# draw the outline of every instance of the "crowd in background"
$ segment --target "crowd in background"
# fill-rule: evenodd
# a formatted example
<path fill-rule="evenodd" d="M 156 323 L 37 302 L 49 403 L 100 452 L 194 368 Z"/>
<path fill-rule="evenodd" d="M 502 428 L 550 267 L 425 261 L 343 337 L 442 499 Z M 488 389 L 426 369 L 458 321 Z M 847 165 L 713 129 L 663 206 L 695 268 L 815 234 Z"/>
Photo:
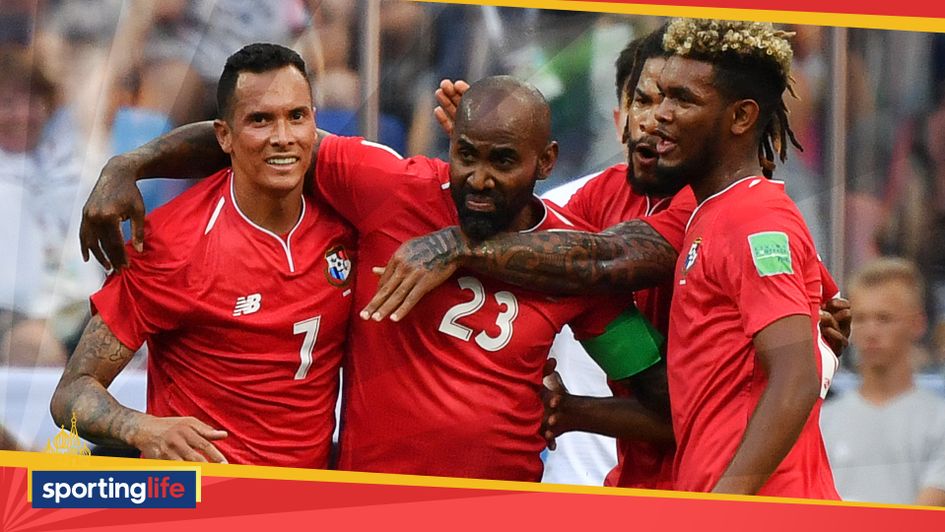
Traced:
<path fill-rule="evenodd" d="M 215 117 L 215 84 L 227 56 L 249 41 L 284 43 L 299 51 L 310 67 L 319 127 L 336 133 L 357 134 L 361 102 L 359 2 L 348 0 L 161 0 L 150 2 L 115 0 L 4 0 L 0 5 L 0 271 L 0 367 L 62 367 L 89 315 L 87 296 L 99 287 L 104 274 L 96 263 L 82 263 L 76 236 L 81 206 L 105 161 L 181 124 Z M 445 156 L 448 143 L 433 118 L 433 91 L 441 78 L 474 80 L 489 74 L 509 73 L 537 85 L 552 105 L 554 137 L 562 144 L 559 164 L 543 190 L 618 162 L 625 156 L 608 124 L 616 102 L 612 64 L 627 41 L 660 25 L 661 18 L 381 0 L 380 124 L 379 141 L 406 155 Z M 928 325 L 904 349 L 915 371 L 942 376 L 945 359 L 945 35 L 851 29 L 848 49 L 846 231 L 844 255 L 849 273 L 879 256 L 899 256 L 914 262 L 925 281 L 921 301 Z M 824 258 L 829 258 L 829 203 L 834 191 L 826 178 L 828 99 L 830 92 L 829 29 L 811 26 L 794 26 L 794 78 L 799 99 L 790 99 L 791 122 L 805 151 L 792 153 L 776 173 L 801 208 Z M 149 209 L 169 200 L 187 184 L 159 180 L 142 186 Z M 855 348 L 845 358 L 849 370 L 857 369 Z"/>

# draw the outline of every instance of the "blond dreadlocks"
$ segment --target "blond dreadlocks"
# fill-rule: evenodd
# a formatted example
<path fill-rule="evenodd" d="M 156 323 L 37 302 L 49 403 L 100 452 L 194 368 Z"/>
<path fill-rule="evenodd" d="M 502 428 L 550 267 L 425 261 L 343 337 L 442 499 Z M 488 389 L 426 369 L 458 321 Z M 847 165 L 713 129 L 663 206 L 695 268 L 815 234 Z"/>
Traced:
<path fill-rule="evenodd" d="M 803 151 L 790 126 L 788 118 L 789 112 L 782 96 L 786 89 L 796 99 L 791 76 L 792 49 L 787 39 L 795 34 L 775 29 L 770 23 L 716 20 L 712 19 L 674 19 L 669 23 L 663 38 L 663 49 L 670 53 L 712 63 L 717 68 L 716 81 L 722 91 L 732 97 L 753 99 L 758 102 L 761 112 L 759 123 L 764 124 L 760 137 L 758 152 L 759 162 L 766 177 L 772 177 L 776 166 L 775 153 L 783 163 L 787 158 L 788 142 Z"/>

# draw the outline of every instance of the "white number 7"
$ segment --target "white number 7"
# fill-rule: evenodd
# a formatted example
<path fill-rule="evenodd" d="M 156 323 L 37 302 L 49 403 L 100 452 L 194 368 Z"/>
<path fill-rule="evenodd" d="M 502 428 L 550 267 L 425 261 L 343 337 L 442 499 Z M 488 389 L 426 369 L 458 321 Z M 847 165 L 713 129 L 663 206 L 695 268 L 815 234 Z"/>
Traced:
<path fill-rule="evenodd" d="M 316 316 L 293 324 L 293 331 L 295 335 L 306 333 L 299 352 L 301 361 L 298 369 L 295 375 L 294 380 L 300 380 L 305 379 L 313 361 L 313 351 L 316 343 L 320 320 L 320 316 Z"/>

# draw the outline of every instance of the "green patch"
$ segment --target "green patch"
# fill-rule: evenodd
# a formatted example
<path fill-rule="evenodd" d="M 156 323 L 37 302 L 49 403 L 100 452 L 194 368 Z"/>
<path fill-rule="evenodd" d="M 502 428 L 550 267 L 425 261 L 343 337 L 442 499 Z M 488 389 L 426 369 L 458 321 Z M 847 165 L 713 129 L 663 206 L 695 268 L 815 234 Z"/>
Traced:
<path fill-rule="evenodd" d="M 760 276 L 769 276 L 781 274 L 794 274 L 788 236 L 782 232 L 763 232 L 749 235 L 748 239 L 754 263 Z"/>

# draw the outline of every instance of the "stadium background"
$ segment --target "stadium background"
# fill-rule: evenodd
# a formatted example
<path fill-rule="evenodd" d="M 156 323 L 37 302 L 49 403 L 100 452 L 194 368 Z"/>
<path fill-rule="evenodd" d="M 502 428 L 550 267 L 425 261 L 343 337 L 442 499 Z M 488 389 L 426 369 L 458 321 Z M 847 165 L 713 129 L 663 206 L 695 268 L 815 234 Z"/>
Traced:
<path fill-rule="evenodd" d="M 132 148 L 178 124 L 213 117 L 213 84 L 227 55 L 246 42 L 260 40 L 287 43 L 303 54 L 312 73 L 320 127 L 341 133 L 365 133 L 406 154 L 445 155 L 446 143 L 432 118 L 432 91 L 441 78 L 476 79 L 488 74 L 510 73 L 535 83 L 551 101 L 562 158 L 553 177 L 542 184 L 542 191 L 619 161 L 623 157 L 609 118 L 615 103 L 613 60 L 628 40 L 658 26 L 663 20 L 655 17 L 405 2 L 207 0 L 162 0 L 150 3 L 115 0 L 13 0 L 0 3 L 0 95 L 0 246 L 0 421 L 26 449 L 40 450 L 56 429 L 48 415 L 48 398 L 87 315 L 87 295 L 101 283 L 100 267 L 80 261 L 76 235 L 82 203 L 107 156 Z M 791 100 L 792 122 L 806 150 L 776 172 L 803 210 L 825 260 L 838 279 L 873 256 L 900 255 L 917 261 L 928 280 L 926 304 L 931 320 L 928 336 L 914 354 L 922 385 L 942 392 L 945 351 L 945 90 L 945 36 L 939 34 L 795 26 L 795 75 L 801 100 Z M 143 352 L 114 385 L 119 400 L 143 406 Z M 150 209 L 181 191 L 181 184 L 159 181 L 142 186 Z M 856 380 L 854 352 L 835 386 L 849 389 Z"/>

